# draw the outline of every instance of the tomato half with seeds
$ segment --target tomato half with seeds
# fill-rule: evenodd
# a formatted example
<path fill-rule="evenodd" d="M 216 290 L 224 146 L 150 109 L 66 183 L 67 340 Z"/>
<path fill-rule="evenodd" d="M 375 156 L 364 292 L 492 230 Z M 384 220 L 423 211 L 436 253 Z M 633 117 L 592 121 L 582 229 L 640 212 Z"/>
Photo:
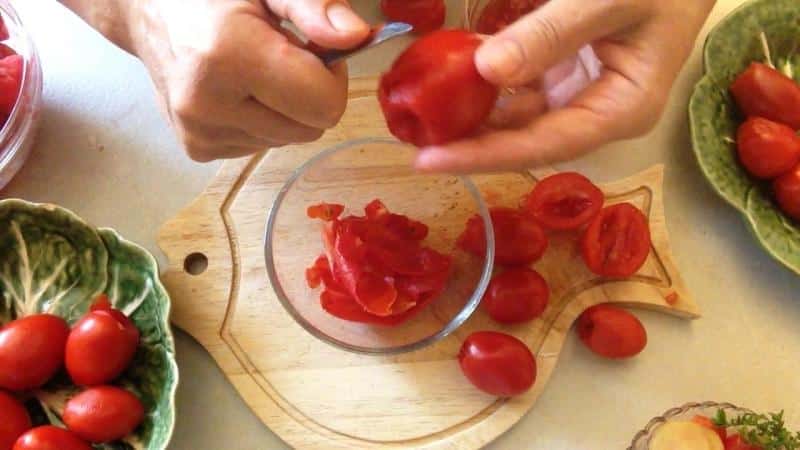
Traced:
<path fill-rule="evenodd" d="M 794 169 L 775 179 L 773 183 L 773 188 L 775 197 L 780 208 L 786 215 L 795 220 L 800 221 L 800 164 L 794 168 Z"/>
<path fill-rule="evenodd" d="M 488 4 L 483 8 L 475 26 L 477 32 L 491 35 L 503 29 L 516 21 L 521 17 L 531 12 L 547 2 L 544 0 L 490 0 Z"/>
<path fill-rule="evenodd" d="M 144 417 L 144 407 L 138 398 L 127 390 L 111 386 L 96 386 L 82 392 L 68 401 L 65 407 L 62 419 L 69 429 L 78 436 L 87 441 L 95 443 L 102 443 L 121 439 L 135 430 L 141 423 Z"/>
<path fill-rule="evenodd" d="M 748 172 L 755 177 L 765 179 L 771 179 L 783 174 L 795 167 L 800 160 L 800 139 L 793 129 L 783 124 L 759 117 L 751 117 L 739 126 L 737 134 L 737 147 L 739 160 Z"/>
<path fill-rule="evenodd" d="M 32 427 L 31 421 L 28 413 L 24 406 L 12 396 L 0 390 L 0 450 L 10 450 L 18 438 Z"/>
<path fill-rule="evenodd" d="M 70 332 L 68 324 L 60 317 L 48 314 L 39 314 L 22 317 L 7 324 L 0 330 L 0 388 L 15 391 L 34 389 L 44 385 L 62 366 L 64 361 L 65 345 Z"/>
<path fill-rule="evenodd" d="M 753 63 L 735 79 L 730 88 L 732 94 L 738 106 L 746 116 L 760 116 L 786 125 L 796 130 L 800 128 L 800 86 L 792 79 L 780 72 L 762 63 Z"/>
<path fill-rule="evenodd" d="M 628 203 L 622 203 L 604 208 L 585 230 L 580 243 L 583 260 L 591 271 L 598 275 L 615 278 L 624 278 L 635 274 L 644 264 L 649 254 L 651 245 L 651 237 L 647 218 L 639 209 Z"/>
<path fill-rule="evenodd" d="M 555 230 L 571 230 L 579 228 L 593 219 L 602 209 L 604 198 L 602 191 L 586 177 L 580 174 L 572 172 L 555 174 L 540 181 L 526 198 L 523 207 L 539 224 L 548 229 Z"/>
<path fill-rule="evenodd" d="M 67 430 L 53 426 L 48 425 L 31 429 L 20 437 L 14 445 L 12 450 L 93 450 L 92 447 L 73 433 Z"/>
<path fill-rule="evenodd" d="M 490 331 L 480 331 L 471 334 L 465 340 L 458 354 L 458 358 L 462 371 L 469 381 L 479 389 L 491 395 L 502 397 L 511 397 L 522 394 L 531 388 L 535 382 L 537 373 L 536 359 L 526 345 L 518 339 L 508 334 Z"/>
<path fill-rule="evenodd" d="M 397 22 L 403 22 L 412 25 L 415 33 L 422 34 L 433 31 L 442 27 L 446 18 L 446 6 L 444 0 L 382 0 L 380 5 L 382 13 L 387 19 Z"/>
<path fill-rule="evenodd" d="M 489 285 L 481 303 L 482 307 L 495 321 L 506 324 L 512 324 L 530 321 L 540 316 L 546 309 L 549 299 L 549 288 L 544 278 L 537 271 L 527 268 L 512 268 L 494 276 Z"/>
<path fill-rule="evenodd" d="M 638 354 L 647 346 L 647 334 L 644 327 L 637 317 L 625 310 L 614 306 L 604 304 L 591 307 L 582 313 L 577 322 L 577 332 L 581 340 L 590 350 L 599 355 L 611 359 L 621 359 L 633 357 Z"/>
<path fill-rule="evenodd" d="M 548 246 L 548 239 L 541 227 L 532 219 L 522 214 L 519 210 L 502 207 L 489 208 L 495 237 L 495 263 L 505 266 L 514 266 L 531 264 L 537 261 L 542 257 Z M 483 221 L 480 215 L 475 215 L 468 220 L 466 227 L 458 239 L 458 246 L 468 252 L 480 257 L 485 257 L 486 251 L 485 229 Z"/>

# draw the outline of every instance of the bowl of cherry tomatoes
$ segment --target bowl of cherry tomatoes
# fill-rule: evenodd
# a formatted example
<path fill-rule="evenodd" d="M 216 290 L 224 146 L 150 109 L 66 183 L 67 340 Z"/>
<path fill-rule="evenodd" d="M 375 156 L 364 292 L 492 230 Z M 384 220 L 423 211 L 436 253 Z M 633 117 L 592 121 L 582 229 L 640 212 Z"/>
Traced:
<path fill-rule="evenodd" d="M 736 10 L 715 27 L 709 35 L 704 48 L 705 75 L 695 88 L 689 106 L 692 143 L 701 171 L 721 197 L 741 212 L 760 245 L 777 260 L 800 275 L 800 152 L 800 58 L 797 49 L 800 44 L 800 3 L 790 0 L 751 0 Z"/>
<path fill-rule="evenodd" d="M 265 256 L 268 275 L 278 298 L 291 316 L 312 335 L 342 349 L 367 354 L 394 354 L 417 350 L 444 338 L 466 321 L 478 306 L 492 274 L 494 250 L 494 236 L 488 211 L 476 186 L 465 176 L 419 174 L 411 167 L 416 148 L 391 139 L 378 138 L 349 141 L 320 152 L 295 171 L 279 193 L 269 213 L 265 241 Z M 476 215 L 483 226 L 475 237 L 483 244 L 479 258 L 457 249 L 457 242 L 467 220 Z"/>
<path fill-rule="evenodd" d="M 174 426 L 174 403 L 178 376 L 173 340 L 168 322 L 170 303 L 168 295 L 161 283 L 155 259 L 142 248 L 124 239 L 113 230 L 94 228 L 70 212 L 56 206 L 34 204 L 18 200 L 2 200 L 0 204 L 0 306 L 0 449 L 23 450 L 57 449 L 62 450 L 89 450 L 93 448 L 161 450 L 167 448 Z"/>
<path fill-rule="evenodd" d="M 43 86 L 41 65 L 35 46 L 14 9 L 7 0 L 0 0 L 0 190 L 4 187 L 20 169 L 30 153 L 39 120 Z"/>

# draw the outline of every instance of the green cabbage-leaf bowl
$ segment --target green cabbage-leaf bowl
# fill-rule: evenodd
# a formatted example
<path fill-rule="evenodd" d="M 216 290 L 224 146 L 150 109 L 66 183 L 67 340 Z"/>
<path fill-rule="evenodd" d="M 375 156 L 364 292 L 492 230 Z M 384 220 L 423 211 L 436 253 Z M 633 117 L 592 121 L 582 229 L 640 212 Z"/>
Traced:
<path fill-rule="evenodd" d="M 781 213 L 771 198 L 770 185 L 750 178 L 737 161 L 735 139 L 737 127 L 743 120 L 728 90 L 731 83 L 751 62 L 772 62 L 775 67 L 800 82 L 800 0 L 751 0 L 734 11 L 711 31 L 704 47 L 704 77 L 696 86 L 690 102 L 690 120 L 693 148 L 702 171 L 713 187 L 725 200 L 741 212 L 761 246 L 772 256 L 794 272 L 800 274 L 800 224 L 794 223 Z"/>
<path fill-rule="evenodd" d="M 86 311 L 99 294 L 106 293 L 114 306 L 130 317 L 141 331 L 141 341 L 132 365 L 115 384 L 130 390 L 140 398 L 146 410 L 145 422 L 129 436 L 117 442 L 94 446 L 103 450 L 121 450 L 125 449 L 162 450 L 166 448 L 173 432 L 175 415 L 175 395 L 178 379 L 178 371 L 174 356 L 174 344 L 168 320 L 170 307 L 169 296 L 160 281 L 156 261 L 146 250 L 124 239 L 111 229 L 96 229 L 69 211 L 52 205 L 34 204 L 18 200 L 1 200 L 0 205 L 0 325 L 23 315 L 46 312 L 64 317 L 70 324 L 74 324 Z M 36 425 L 50 423 L 61 426 L 60 415 L 67 400 L 79 392 L 64 372 L 40 389 L 27 395 L 26 404 Z"/>

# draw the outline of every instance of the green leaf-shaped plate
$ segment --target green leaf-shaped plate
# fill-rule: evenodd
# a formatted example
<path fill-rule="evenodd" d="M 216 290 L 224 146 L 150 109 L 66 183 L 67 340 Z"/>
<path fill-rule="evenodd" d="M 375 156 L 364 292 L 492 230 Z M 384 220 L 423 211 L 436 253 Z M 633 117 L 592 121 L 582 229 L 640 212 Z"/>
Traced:
<path fill-rule="evenodd" d="M 69 211 L 50 205 L 39 205 L 16 200 L 2 200 L 0 204 L 0 324 L 22 315 L 43 312 L 58 314 L 72 324 L 82 316 L 99 293 L 106 292 L 114 306 L 125 312 L 139 328 L 142 338 L 134 363 L 117 383 L 137 394 L 145 406 L 147 413 L 144 423 L 130 436 L 121 441 L 96 447 L 107 450 L 128 449 L 161 450 L 166 448 L 174 427 L 175 395 L 178 379 L 178 371 L 174 356 L 174 344 L 168 320 L 170 305 L 169 296 L 160 281 L 156 260 L 141 247 L 125 240 L 111 229 L 95 229 Z M 60 423 L 59 415 L 65 402 L 78 391 L 62 373 L 34 395 L 39 402 L 30 402 L 32 416 L 43 422 Z"/>
<path fill-rule="evenodd" d="M 800 81 L 800 0 L 751 0 L 733 12 L 712 30 L 705 44 L 704 53 L 705 76 L 696 86 L 690 102 L 690 120 L 693 148 L 702 171 L 717 192 L 744 215 L 749 226 L 759 242 L 767 252 L 794 272 L 800 274 L 800 227 L 782 214 L 771 200 L 769 186 L 751 179 L 737 161 L 734 141 L 737 127 L 742 121 L 728 89 L 735 77 L 754 61 L 766 62 L 764 39 L 768 44 L 772 60 L 779 69 Z"/>

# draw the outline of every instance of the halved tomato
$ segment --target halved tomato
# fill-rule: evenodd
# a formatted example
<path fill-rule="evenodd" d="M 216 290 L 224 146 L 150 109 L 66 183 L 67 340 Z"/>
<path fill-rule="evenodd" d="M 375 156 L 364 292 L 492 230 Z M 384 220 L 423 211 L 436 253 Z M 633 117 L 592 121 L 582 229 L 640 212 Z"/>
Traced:
<path fill-rule="evenodd" d="M 541 180 L 526 198 L 523 205 L 524 210 L 534 218 L 539 224 L 548 229 L 555 230 L 571 230 L 579 228 L 593 219 L 602 209 L 604 198 L 602 191 L 587 178 L 579 173 L 567 172 L 554 175 Z"/>
<path fill-rule="evenodd" d="M 651 240 L 647 217 L 638 209 L 629 203 L 621 203 L 603 209 L 585 231 L 581 240 L 581 249 L 583 258 L 588 268 L 593 272 L 601 276 L 622 278 L 631 276 L 637 272 L 645 262 L 650 252 Z"/>

